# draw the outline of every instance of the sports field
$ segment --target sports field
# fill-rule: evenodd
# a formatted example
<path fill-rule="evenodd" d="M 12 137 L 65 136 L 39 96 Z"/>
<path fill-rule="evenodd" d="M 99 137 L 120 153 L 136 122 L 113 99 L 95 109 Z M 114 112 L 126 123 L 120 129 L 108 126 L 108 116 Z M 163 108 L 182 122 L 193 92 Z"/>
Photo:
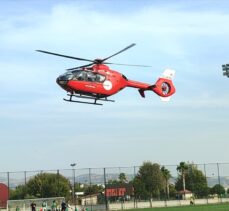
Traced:
<path fill-rule="evenodd" d="M 132 209 L 127 211 L 229 211 L 229 204 L 216 204 L 214 205 L 203 205 L 187 206 L 175 207 L 157 208 L 153 208 L 137 209 Z"/>

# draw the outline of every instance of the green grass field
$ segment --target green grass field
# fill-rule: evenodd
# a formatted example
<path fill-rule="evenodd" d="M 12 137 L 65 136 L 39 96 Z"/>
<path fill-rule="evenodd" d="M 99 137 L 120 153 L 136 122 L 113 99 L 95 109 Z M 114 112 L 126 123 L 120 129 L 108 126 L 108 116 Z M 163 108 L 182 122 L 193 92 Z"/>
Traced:
<path fill-rule="evenodd" d="M 229 204 L 215 204 L 213 205 L 203 205 L 187 206 L 175 207 L 157 208 L 153 208 L 137 209 L 132 209 L 127 211 L 229 211 Z"/>

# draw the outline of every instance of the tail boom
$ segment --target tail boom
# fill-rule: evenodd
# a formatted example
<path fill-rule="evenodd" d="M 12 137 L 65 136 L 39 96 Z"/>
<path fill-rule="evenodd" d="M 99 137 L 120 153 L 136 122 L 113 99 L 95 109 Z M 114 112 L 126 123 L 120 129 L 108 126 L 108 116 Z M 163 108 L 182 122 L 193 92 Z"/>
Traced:
<path fill-rule="evenodd" d="M 175 71 L 170 69 L 166 69 L 163 73 L 161 77 L 158 79 L 154 85 L 152 85 L 145 83 L 129 80 L 127 82 L 127 86 L 130 87 L 138 88 L 138 90 L 140 94 L 144 99 L 145 97 L 145 91 L 149 90 L 154 92 L 158 95 L 159 95 L 162 101 L 169 101 L 171 96 L 176 92 L 174 91 L 176 91 L 172 81 L 175 75 Z"/>
<path fill-rule="evenodd" d="M 140 94 L 144 99 L 145 95 L 145 91 L 149 90 L 154 92 L 158 95 L 160 96 L 162 101 L 169 101 L 171 94 L 172 96 L 175 92 L 176 91 L 172 81 L 173 77 L 174 79 L 175 71 L 170 69 L 166 69 L 163 73 L 161 77 L 158 79 L 154 85 L 151 85 L 149 84 L 136 81 L 130 80 L 127 81 L 127 86 L 130 87 L 137 88 Z"/>

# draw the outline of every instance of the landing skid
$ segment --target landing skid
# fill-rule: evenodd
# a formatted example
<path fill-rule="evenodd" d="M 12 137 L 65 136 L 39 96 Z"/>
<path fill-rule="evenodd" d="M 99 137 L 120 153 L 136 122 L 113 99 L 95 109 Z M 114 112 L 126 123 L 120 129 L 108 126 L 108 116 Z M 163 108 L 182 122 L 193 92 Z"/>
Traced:
<path fill-rule="evenodd" d="M 106 98 L 102 98 L 90 96 L 87 96 L 79 94 L 67 94 L 69 97 L 69 99 L 67 99 L 63 98 L 63 100 L 70 102 L 80 103 L 87 104 L 100 105 L 104 105 L 100 103 L 97 103 L 97 101 L 116 102 L 113 100 L 109 100 Z M 72 97 L 81 98 L 85 99 L 94 100 L 94 102 L 80 101 L 76 100 L 72 100 Z"/>

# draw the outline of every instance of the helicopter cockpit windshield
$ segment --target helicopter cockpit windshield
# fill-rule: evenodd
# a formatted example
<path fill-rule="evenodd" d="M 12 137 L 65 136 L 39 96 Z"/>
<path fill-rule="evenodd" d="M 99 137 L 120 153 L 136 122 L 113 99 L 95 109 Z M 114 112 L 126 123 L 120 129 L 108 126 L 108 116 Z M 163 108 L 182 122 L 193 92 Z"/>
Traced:
<path fill-rule="evenodd" d="M 72 80 L 73 76 L 73 74 L 71 72 L 67 72 L 67 73 L 60 75 L 57 79 L 57 83 L 61 85 L 63 85 L 68 84 L 66 83 L 70 80 Z"/>
<path fill-rule="evenodd" d="M 78 71 L 68 72 L 67 72 L 61 75 L 57 78 L 57 83 L 61 85 L 66 85 L 69 80 L 82 81 L 98 82 L 100 83 L 104 82 L 106 78 L 105 76 L 100 74 L 87 71 L 81 70 L 76 70 Z"/>
<path fill-rule="evenodd" d="M 74 76 L 72 80 L 83 81 L 98 82 L 102 82 L 100 83 L 104 82 L 106 77 L 105 76 L 100 74 L 87 71 L 81 70 L 80 71 L 76 71 L 72 72 Z"/>

